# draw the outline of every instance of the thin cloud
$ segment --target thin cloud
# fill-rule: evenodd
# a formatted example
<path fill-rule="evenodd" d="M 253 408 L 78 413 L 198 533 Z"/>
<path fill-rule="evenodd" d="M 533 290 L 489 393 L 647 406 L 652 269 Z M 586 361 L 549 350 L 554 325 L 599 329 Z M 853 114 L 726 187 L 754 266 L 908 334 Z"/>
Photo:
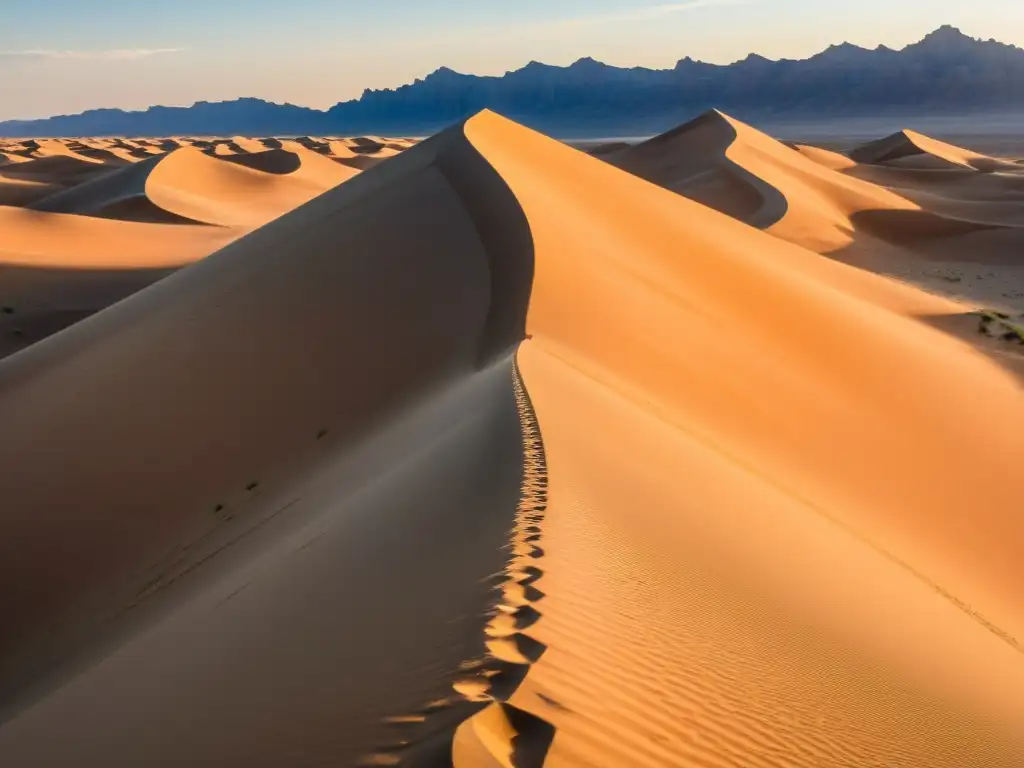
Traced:
<path fill-rule="evenodd" d="M 0 57 L 9 58 L 61 60 L 135 60 L 154 56 L 183 52 L 185 48 L 140 48 L 138 49 L 116 49 L 96 51 L 84 51 L 41 49 L 33 49 L 21 51 L 0 51 Z"/>

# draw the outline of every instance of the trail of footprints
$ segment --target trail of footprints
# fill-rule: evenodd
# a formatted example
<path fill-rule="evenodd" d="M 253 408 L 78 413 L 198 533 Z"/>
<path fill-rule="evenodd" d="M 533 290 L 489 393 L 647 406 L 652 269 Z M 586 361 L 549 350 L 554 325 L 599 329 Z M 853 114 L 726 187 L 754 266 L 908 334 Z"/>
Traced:
<path fill-rule="evenodd" d="M 358 766 L 403 766 L 410 768 L 452 766 L 451 739 L 456 728 L 471 728 L 476 734 L 476 741 L 492 755 L 496 765 L 518 768 L 542 768 L 556 730 L 550 723 L 509 703 L 511 697 L 525 679 L 531 667 L 547 649 L 527 632 L 543 616 L 535 606 L 545 598 L 537 584 L 545 574 L 540 566 L 543 557 L 541 524 L 547 510 L 548 494 L 547 466 L 539 426 L 518 369 L 514 365 L 514 388 L 522 431 L 524 460 L 523 482 L 510 544 L 511 556 L 505 571 L 493 577 L 497 598 L 485 630 L 486 657 L 464 662 L 453 685 L 455 696 L 429 704 L 419 712 L 386 720 L 397 732 L 397 738 L 360 761 Z M 437 739 L 433 750 L 424 742 Z M 425 734 L 429 724 L 434 737 Z"/>

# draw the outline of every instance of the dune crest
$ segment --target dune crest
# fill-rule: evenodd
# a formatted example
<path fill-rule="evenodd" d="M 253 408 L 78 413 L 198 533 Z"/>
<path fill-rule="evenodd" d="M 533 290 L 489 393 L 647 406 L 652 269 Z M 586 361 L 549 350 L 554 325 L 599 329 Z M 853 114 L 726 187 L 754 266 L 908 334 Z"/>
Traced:
<path fill-rule="evenodd" d="M 887 165 L 897 167 L 939 170 L 958 167 L 987 172 L 1006 170 L 1020 171 L 1019 166 L 928 137 L 912 130 L 903 130 L 882 139 L 862 145 L 851 151 L 850 157 L 859 163 Z"/>
<path fill-rule="evenodd" d="M 974 305 L 1022 312 L 1024 303 L 1024 264 L 1013 255 L 1024 245 L 1024 175 L 982 172 L 963 165 L 940 170 L 864 164 L 835 152 L 800 145 L 790 146 L 715 110 L 660 137 L 601 157 L 611 164 L 712 207 L 789 242 L 863 268 L 892 276 Z M 978 265 L 985 265 L 985 274 L 977 273 Z"/>
<path fill-rule="evenodd" d="M 322 159 L 309 153 L 297 158 L 292 172 L 284 173 L 259 170 L 260 158 L 245 154 L 233 162 L 207 156 L 195 148 L 183 147 L 107 175 L 45 199 L 31 206 L 38 210 L 143 220 L 178 220 L 225 226 L 258 226 L 326 191 L 330 187 L 350 179 L 355 174 L 335 164 L 326 169 L 317 162 Z"/>
<path fill-rule="evenodd" d="M 872 759 L 910 765 L 963 765 L 959 745 L 969 743 L 975 765 L 1010 765 L 1021 748 L 1011 735 L 1024 716 L 1020 641 L 1024 620 L 1010 588 L 1024 576 L 1008 543 L 1022 534 L 1011 500 L 1020 490 L 1008 461 L 1024 448 L 1006 413 L 1024 415 L 1020 384 L 971 349 L 911 318 L 934 300 L 934 311 L 956 311 L 936 298 L 903 299 L 903 288 L 784 243 L 491 115 L 470 122 L 468 136 L 508 183 L 530 220 L 538 259 L 525 342 L 518 357 L 544 439 L 550 476 L 545 538 L 543 617 L 535 636 L 548 647 L 510 703 L 551 723 L 557 730 L 547 764 L 767 764 L 782 749 L 787 766 L 842 765 Z M 905 646 L 885 629 L 913 612 L 915 640 Z M 642 692 L 666 679 L 656 713 Z M 820 717 L 811 741 L 795 723 Z M 983 723 L 1003 722 L 1001 738 L 992 739 Z M 687 740 L 696 729 L 709 736 L 703 744 Z M 909 691 L 917 705 L 897 704 Z"/>
<path fill-rule="evenodd" d="M 839 157 L 793 149 L 758 130 L 720 112 L 712 111 L 686 125 L 612 156 L 609 161 L 616 166 L 719 210 L 751 225 L 819 253 L 832 252 L 852 245 L 859 229 L 884 240 L 900 241 L 970 233 L 986 227 L 985 223 L 940 216 L 887 189 L 844 174 L 855 163 L 843 164 Z"/>
<path fill-rule="evenodd" d="M 623 164 L 656 184 L 486 111 L 338 184 L 191 265 L 0 363 L 0 584 L 0 764 L 382 765 L 529 768 L 653 766 L 1016 768 L 1024 758 L 1024 613 L 1019 603 L 1024 387 L 986 351 L 935 327 L 972 309 L 811 251 L 845 250 L 865 213 L 931 215 L 910 201 L 714 113 L 645 146 Z M 205 138 L 160 158 L 109 171 L 92 191 L 132 189 L 182 214 L 231 212 L 228 190 L 278 190 L 299 173 L 346 172 L 327 139 L 298 137 L 261 151 L 212 157 L 224 140 Z M 66 214 L 15 211 L 53 227 L 156 227 Z M 1009 316 L 989 315 L 985 343 L 1002 344 L 1016 325 Z M 369 136 L 343 145 L 356 156 L 394 149 Z M 176 224 L 160 231 L 223 232 L 225 227 Z M 729 216 L 685 196 L 736 206 Z"/>
<path fill-rule="evenodd" d="M 229 764 L 259 760 L 282 764 L 326 753 L 347 765 L 395 737 L 396 728 L 431 729 L 472 713 L 450 687 L 461 662 L 486 654 L 484 628 L 494 592 L 489 577 L 505 568 L 507 536 L 521 492 L 523 444 L 510 357 L 523 333 L 532 262 L 528 227 L 505 184 L 456 128 L 357 177 L 149 288 L 0 363 L 0 414 L 8 438 L 0 449 L 0 491 L 35 513 L 0 516 L 3 582 L 24 586 L 0 592 L 7 628 L 0 641 L 0 762 L 16 764 L 31 756 L 54 762 L 181 761 Z M 109 692 L 68 738 L 39 745 L 38 733 L 100 689 Z M 38 451 L 84 454 L 61 484 L 42 484 L 14 467 L 43 469 Z M 291 694 L 250 688 L 259 675 L 276 668 Z M 255 740 L 251 724 L 296 717 L 304 727 L 266 730 Z M 242 636 L 265 638 L 224 658 L 224 643 Z M 167 696 L 136 698 L 169 671 Z M 64 528 L 70 548 L 51 558 L 54 526 Z M 170 739 L 160 713 L 188 712 Z M 206 673 L 218 668 L 220 696 L 206 696 Z M 117 719 L 135 735 L 126 740 L 107 728 Z M 40 422 L 31 403 L 58 405 Z M 324 669 L 349 669 L 343 686 Z M 437 529 L 458 533 L 434 546 Z M 77 381 L 75 398 L 64 397 L 67 381 Z M 130 482 L 110 482 L 111 467 Z M 134 650 L 108 656 L 108 646 Z"/>

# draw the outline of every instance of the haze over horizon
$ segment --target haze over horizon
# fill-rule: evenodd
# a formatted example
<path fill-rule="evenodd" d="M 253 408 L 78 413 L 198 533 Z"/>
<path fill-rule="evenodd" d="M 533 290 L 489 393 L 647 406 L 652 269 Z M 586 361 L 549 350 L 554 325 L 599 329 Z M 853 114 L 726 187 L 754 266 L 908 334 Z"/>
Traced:
<path fill-rule="evenodd" d="M 857 4 L 803 0 L 693 0 L 675 3 L 565 0 L 555 3 L 525 0 L 515 7 L 480 7 L 465 0 L 449 0 L 426 7 L 411 0 L 397 0 L 381 10 L 346 1 L 309 0 L 298 10 L 278 3 L 184 0 L 155 24 L 153 14 L 135 14 L 125 0 L 99 0 L 88 5 L 61 0 L 50 4 L 50 14 L 30 13 L 26 0 L 12 0 L 6 15 L 19 21 L 0 30 L 0 120 L 39 118 L 97 108 L 142 109 L 157 104 L 174 106 L 248 96 L 321 108 L 358 96 L 365 88 L 397 87 L 442 66 L 480 75 L 501 74 L 534 60 L 563 65 L 587 56 L 615 65 L 665 68 L 686 56 L 714 63 L 730 63 L 753 52 L 770 58 L 804 58 L 838 42 L 899 48 L 948 23 L 975 37 L 1024 45 L 1024 9 L 1005 0 L 979 0 L 968 7 L 950 0 L 891 3 L 869 0 Z"/>

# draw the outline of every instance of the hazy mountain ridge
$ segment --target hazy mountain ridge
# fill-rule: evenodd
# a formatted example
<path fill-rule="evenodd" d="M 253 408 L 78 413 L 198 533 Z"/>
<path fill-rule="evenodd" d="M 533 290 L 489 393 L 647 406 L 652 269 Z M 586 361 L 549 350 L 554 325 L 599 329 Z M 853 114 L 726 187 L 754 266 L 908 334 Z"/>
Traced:
<path fill-rule="evenodd" d="M 684 57 L 672 69 L 620 68 L 585 58 L 563 68 L 534 62 L 501 76 L 463 75 L 445 67 L 397 89 L 366 90 L 359 99 L 340 103 L 325 111 L 249 98 L 225 102 L 199 102 L 190 107 L 152 107 L 139 113 L 107 108 L 48 119 L 0 122 L 0 135 L 80 135 L 428 133 L 487 107 L 550 133 L 659 130 L 715 106 L 745 117 L 794 118 L 905 111 L 940 114 L 1024 110 L 1024 49 L 991 40 L 976 40 L 947 25 L 899 51 L 884 46 L 869 50 L 847 43 L 832 46 L 807 60 L 772 60 L 753 54 L 730 65 L 714 65 Z"/>

